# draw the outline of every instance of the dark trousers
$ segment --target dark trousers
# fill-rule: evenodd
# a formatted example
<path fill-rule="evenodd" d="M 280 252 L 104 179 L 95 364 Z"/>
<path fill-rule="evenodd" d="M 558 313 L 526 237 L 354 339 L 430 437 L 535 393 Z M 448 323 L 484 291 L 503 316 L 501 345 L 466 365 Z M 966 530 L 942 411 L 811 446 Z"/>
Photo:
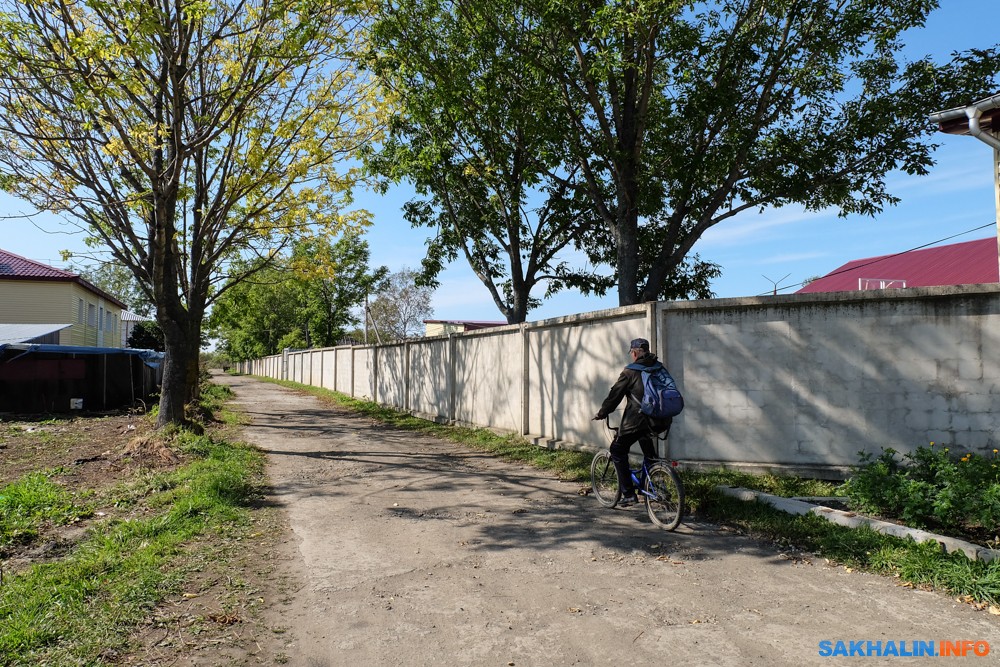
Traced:
<path fill-rule="evenodd" d="M 635 490 L 630 473 L 628 459 L 631 448 L 635 442 L 639 442 L 644 458 L 644 462 L 649 466 L 657 456 L 650 432 L 643 430 L 623 434 L 619 433 L 612 442 L 610 446 L 610 457 L 617 471 L 620 487 L 624 496 L 635 496 Z"/>

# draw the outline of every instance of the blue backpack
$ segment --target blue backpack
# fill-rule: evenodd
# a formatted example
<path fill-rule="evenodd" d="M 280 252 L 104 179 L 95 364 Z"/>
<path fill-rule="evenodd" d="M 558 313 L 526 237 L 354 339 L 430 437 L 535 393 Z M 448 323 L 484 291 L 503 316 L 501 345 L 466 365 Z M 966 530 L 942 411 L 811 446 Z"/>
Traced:
<path fill-rule="evenodd" d="M 658 363 L 652 366 L 644 366 L 636 362 L 625 367 L 629 369 L 640 371 L 642 375 L 644 394 L 639 404 L 641 412 L 654 420 L 674 417 L 683 410 L 684 402 L 674 380 L 665 367 Z"/>

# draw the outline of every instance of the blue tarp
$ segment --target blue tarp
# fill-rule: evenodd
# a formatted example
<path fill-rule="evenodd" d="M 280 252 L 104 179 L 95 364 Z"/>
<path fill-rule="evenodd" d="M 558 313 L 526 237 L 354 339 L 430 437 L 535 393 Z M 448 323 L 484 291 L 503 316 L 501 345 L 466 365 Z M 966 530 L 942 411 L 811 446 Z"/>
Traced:
<path fill-rule="evenodd" d="M 152 350 L 142 349 L 94 347 L 82 346 L 74 346 L 50 344 L 0 344 L 0 356 L 6 349 L 23 351 L 15 359 L 27 354 L 36 353 L 80 354 L 95 355 L 114 355 L 118 354 L 139 356 L 148 367 L 158 368 L 163 361 L 164 353 Z"/>

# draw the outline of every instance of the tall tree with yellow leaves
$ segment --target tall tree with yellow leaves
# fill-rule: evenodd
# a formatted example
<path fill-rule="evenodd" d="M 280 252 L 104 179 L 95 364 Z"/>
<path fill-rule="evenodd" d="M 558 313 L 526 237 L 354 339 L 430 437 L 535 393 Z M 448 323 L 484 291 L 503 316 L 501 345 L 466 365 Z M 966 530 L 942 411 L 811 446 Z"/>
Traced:
<path fill-rule="evenodd" d="M 206 311 L 214 299 L 246 276 L 231 267 L 262 264 L 233 261 L 239 258 L 272 256 L 303 234 L 331 235 L 364 222 L 364 213 L 344 214 L 357 175 L 347 160 L 376 133 L 371 92 L 351 60 L 363 18 L 362 6 L 326 0 L 114 0 L 39 0 L 28 3 L 0 0 L 0 184 L 6 191 L 75 222 L 133 273 L 156 308 L 156 319 L 164 333 L 166 353 L 158 426 L 184 422 L 184 405 L 197 395 L 201 328 Z"/>

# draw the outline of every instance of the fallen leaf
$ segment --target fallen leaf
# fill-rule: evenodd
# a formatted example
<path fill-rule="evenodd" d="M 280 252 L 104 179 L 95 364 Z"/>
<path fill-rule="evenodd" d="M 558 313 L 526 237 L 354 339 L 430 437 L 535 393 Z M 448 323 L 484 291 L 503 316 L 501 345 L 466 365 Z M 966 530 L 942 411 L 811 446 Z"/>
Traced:
<path fill-rule="evenodd" d="M 988 610 L 990 614 L 1000 616 L 1000 607 L 994 606 L 990 606 Z"/>
<path fill-rule="evenodd" d="M 571 613 L 581 613 L 582 609 L 574 607 L 569 607 L 568 610 Z"/>
<path fill-rule="evenodd" d="M 655 560 L 659 561 L 668 562 L 675 565 L 681 565 L 686 564 L 682 561 L 673 560 L 669 557 L 665 555 L 662 555 L 655 558 Z"/>
<path fill-rule="evenodd" d="M 199 594 L 195 593 L 184 593 L 183 592 L 182 597 L 187 598 L 195 598 L 199 596 Z"/>

